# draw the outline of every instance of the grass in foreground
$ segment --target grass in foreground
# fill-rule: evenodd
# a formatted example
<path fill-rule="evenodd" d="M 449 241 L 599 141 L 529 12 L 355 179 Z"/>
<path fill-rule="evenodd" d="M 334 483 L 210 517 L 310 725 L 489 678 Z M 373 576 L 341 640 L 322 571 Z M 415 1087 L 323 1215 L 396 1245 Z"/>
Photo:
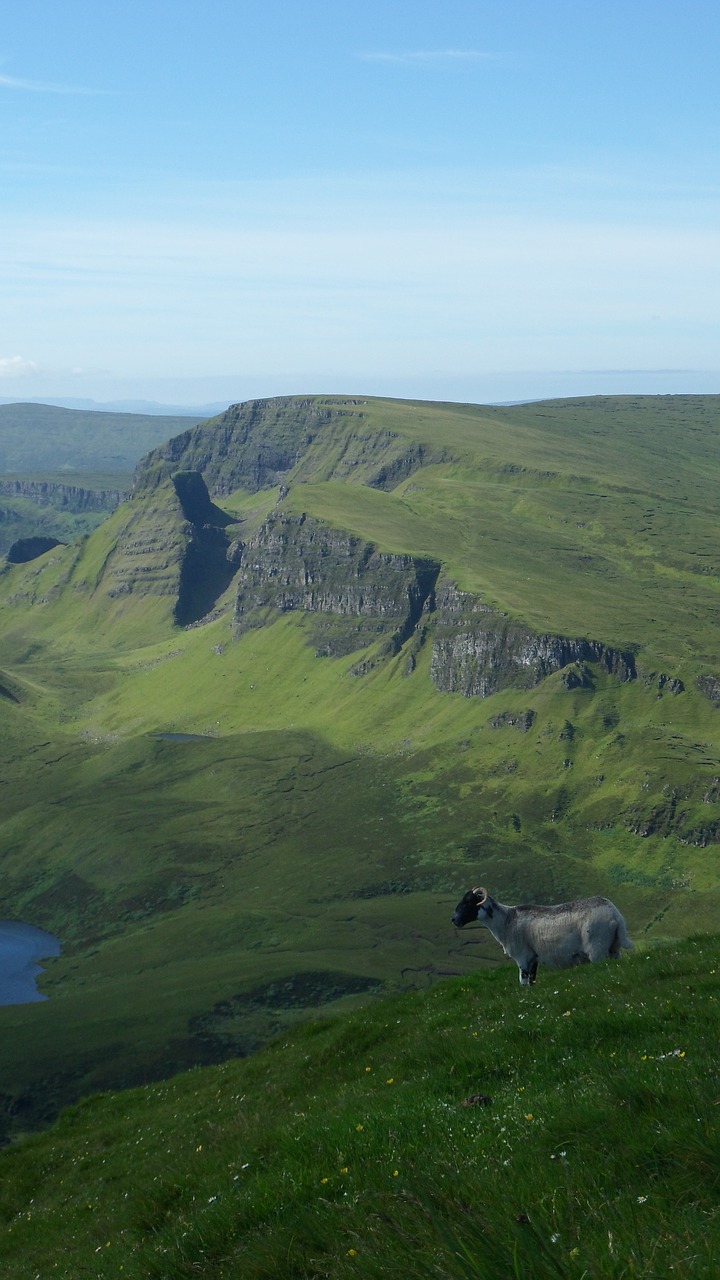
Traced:
<path fill-rule="evenodd" d="M 560 974 L 543 969 L 535 989 L 519 990 L 514 965 L 453 981 L 346 1016 L 307 1026 L 250 1059 L 189 1073 L 159 1086 L 89 1099 L 67 1111 L 53 1129 L 6 1150 L 0 1158 L 0 1264 L 4 1277 L 114 1277 L 319 1278 L 406 1276 L 458 1280 L 563 1277 L 716 1277 L 720 1260 L 720 1076 L 717 1059 L 719 939 L 695 939 L 676 946 L 637 950 L 621 962 Z"/>

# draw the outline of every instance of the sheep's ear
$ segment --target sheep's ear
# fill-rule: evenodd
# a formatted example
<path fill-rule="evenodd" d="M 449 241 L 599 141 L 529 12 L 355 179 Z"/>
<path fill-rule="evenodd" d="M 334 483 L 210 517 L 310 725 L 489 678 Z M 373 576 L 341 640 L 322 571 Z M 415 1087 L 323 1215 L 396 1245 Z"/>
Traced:
<path fill-rule="evenodd" d="M 472 891 L 478 905 L 481 905 L 488 898 L 488 894 L 485 888 L 481 887 L 477 887 Z"/>

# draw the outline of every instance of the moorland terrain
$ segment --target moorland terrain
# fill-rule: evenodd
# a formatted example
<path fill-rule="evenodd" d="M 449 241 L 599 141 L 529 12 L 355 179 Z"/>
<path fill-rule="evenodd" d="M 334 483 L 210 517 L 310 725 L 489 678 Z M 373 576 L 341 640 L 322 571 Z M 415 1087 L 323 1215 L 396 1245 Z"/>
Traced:
<path fill-rule="evenodd" d="M 2 1011 L 9 1031 L 0 1054 L 8 1112 L 33 1117 L 90 1088 L 128 1083 L 253 1048 L 298 1011 L 421 985 L 498 958 L 495 944 L 449 931 L 448 909 L 468 882 L 484 881 L 507 900 L 611 891 L 636 931 L 658 940 L 713 926 L 717 918 L 720 787 L 717 528 L 720 404 L 718 397 L 599 398 L 497 408 L 327 397 L 290 398 L 241 405 L 154 448 L 138 465 L 130 497 L 92 533 L 24 564 L 6 565 L 0 580 L 3 716 L 3 912 L 57 932 L 65 951 L 47 975 L 48 1005 Z"/>
<path fill-rule="evenodd" d="M 523 989 L 508 966 L 438 982 L 425 991 L 388 998 L 359 1010 L 301 1025 L 250 1057 L 186 1072 L 156 1085 L 84 1099 L 64 1112 L 55 1126 L 0 1151 L 0 1265 L 7 1280 L 35 1277 L 182 1280 L 195 1275 L 221 1280 L 383 1280 L 657 1280 L 678 1276 L 716 1280 L 720 1245 L 717 1021 L 719 940 L 704 938 L 654 946 L 639 942 L 622 961 L 556 973 L 541 969 L 536 988 Z"/>
<path fill-rule="evenodd" d="M 0 1008 L 0 1087 L 5 1133 L 18 1138 L 82 1095 L 166 1079 L 185 1067 L 218 1063 L 167 1083 L 82 1103 L 49 1132 L 8 1148 L 2 1218 L 6 1274 L 94 1274 L 277 1276 L 349 1275 L 382 1275 L 394 1243 L 416 1240 L 415 1275 L 578 1275 L 657 1276 L 675 1255 L 684 1274 L 712 1275 L 717 1256 L 710 1194 L 717 1181 L 716 943 L 682 940 L 716 931 L 720 898 L 719 397 L 603 397 L 498 408 L 318 395 L 251 402 L 157 444 L 138 463 L 128 498 L 93 530 L 0 572 L 2 914 L 51 930 L 63 943 L 41 982 L 48 1002 Z M 452 931 L 448 917 L 464 889 L 480 882 L 506 902 L 605 892 L 622 908 L 637 949 L 617 966 L 548 976 L 527 994 L 485 930 Z M 401 1154 L 425 1149 L 429 1158 L 401 1188 Z M 373 1149 L 349 1148 L 364 1131 L 375 1076 Z M 638 1139 L 629 1157 L 615 1158 L 629 1122 Z M 491 1127 L 479 1100 L 456 1111 L 478 1089 L 493 1101 Z M 484 1262 L 471 1252 L 479 1229 L 486 1233 Z M 503 1183 L 520 1160 L 520 1190 Z M 600 1166 L 586 1158 L 604 1132 Z M 365 1182 L 348 1187 L 356 1156 Z"/>

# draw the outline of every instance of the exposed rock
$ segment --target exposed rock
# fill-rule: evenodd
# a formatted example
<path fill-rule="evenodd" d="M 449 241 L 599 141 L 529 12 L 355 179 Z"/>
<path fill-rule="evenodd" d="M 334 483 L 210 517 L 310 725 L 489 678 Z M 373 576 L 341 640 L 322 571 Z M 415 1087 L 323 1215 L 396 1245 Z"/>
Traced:
<path fill-rule="evenodd" d="M 590 639 L 535 634 L 522 624 L 490 610 L 469 594 L 459 592 L 450 585 L 444 584 L 437 589 L 436 635 L 433 644 L 431 673 L 434 684 L 442 691 L 459 692 L 466 696 L 486 697 L 506 687 L 532 688 L 549 675 L 573 664 L 596 663 L 621 681 L 633 680 L 636 674 L 633 653 L 616 650 Z"/>
<path fill-rule="evenodd" d="M 720 706 L 720 677 L 712 674 L 706 674 L 697 679 L 697 687 L 702 694 L 714 704 Z"/>
<path fill-rule="evenodd" d="M 339 479 L 361 482 L 381 489 L 390 489 L 420 467 L 446 458 L 446 452 L 413 442 L 397 433 L 366 424 L 364 400 L 315 397 L 279 397 L 234 405 L 217 418 L 182 433 L 148 454 L 137 467 L 133 485 L 134 494 L 150 490 L 179 469 L 202 472 L 211 495 L 221 496 L 239 488 L 254 491 L 278 485 L 287 490 L 287 476 L 299 481 Z"/>
<path fill-rule="evenodd" d="M 568 691 L 581 688 L 592 688 L 593 683 L 591 674 L 582 662 L 577 662 L 563 671 L 562 680 L 563 688 Z"/>
<path fill-rule="evenodd" d="M 503 712 L 493 717 L 490 722 L 492 728 L 497 729 L 508 727 L 515 727 L 524 733 L 529 731 L 535 719 L 536 715 L 535 710 L 529 709 L 522 713 Z"/>
<path fill-rule="evenodd" d="M 313 640 L 320 655 L 338 656 L 366 646 L 383 635 L 388 639 L 388 652 L 396 653 L 413 633 L 423 615 L 434 608 L 434 588 L 440 566 L 429 560 L 381 552 L 357 537 L 303 515 L 291 516 L 276 509 L 244 546 L 237 578 L 237 597 L 234 622 L 237 631 L 259 623 L 268 608 L 282 612 L 300 610 L 314 616 Z"/>
<path fill-rule="evenodd" d="M 28 499 L 38 506 L 48 506 L 75 514 L 94 512 L 113 511 L 123 499 L 123 492 L 118 489 L 91 489 L 59 482 L 12 479 L 0 479 L 0 496 L 7 497 Z"/>
<path fill-rule="evenodd" d="M 683 681 L 676 677 L 671 677 L 664 673 L 650 672 L 644 675 L 644 683 L 649 687 L 655 687 L 657 690 L 657 697 L 661 697 L 666 693 L 676 696 L 684 691 L 685 687 Z"/>

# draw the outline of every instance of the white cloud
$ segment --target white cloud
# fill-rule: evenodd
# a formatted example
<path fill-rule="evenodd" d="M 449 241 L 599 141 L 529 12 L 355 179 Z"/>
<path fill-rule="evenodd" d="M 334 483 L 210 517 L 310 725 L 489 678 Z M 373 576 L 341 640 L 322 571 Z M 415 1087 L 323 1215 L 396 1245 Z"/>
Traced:
<path fill-rule="evenodd" d="M 36 373 L 38 369 L 37 365 L 19 355 L 14 356 L 0 357 L 0 378 L 13 378 Z"/>

